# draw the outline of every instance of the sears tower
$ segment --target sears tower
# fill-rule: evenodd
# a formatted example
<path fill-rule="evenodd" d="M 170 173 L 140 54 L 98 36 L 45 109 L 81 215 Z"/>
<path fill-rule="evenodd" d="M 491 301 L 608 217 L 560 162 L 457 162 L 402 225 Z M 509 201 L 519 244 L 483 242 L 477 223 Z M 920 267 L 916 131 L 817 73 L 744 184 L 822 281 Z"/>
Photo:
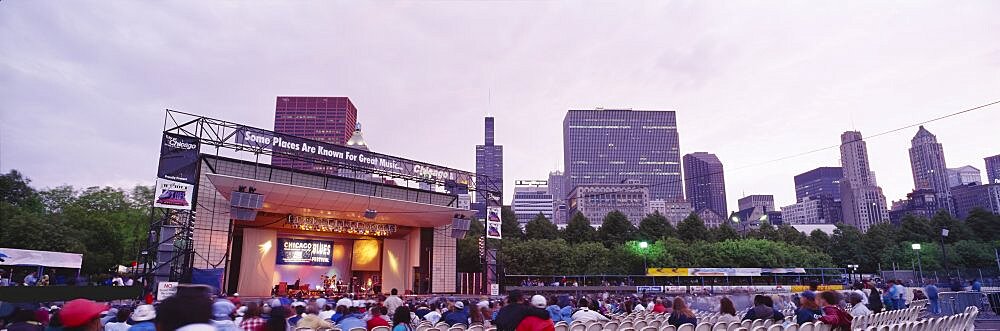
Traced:
<path fill-rule="evenodd" d="M 492 206 L 502 206 L 503 170 L 503 146 L 494 144 L 494 117 L 485 117 L 484 133 L 485 140 L 483 145 L 476 145 L 476 184 L 477 188 L 485 188 L 493 194 L 489 194 L 480 189 L 476 191 L 476 201 L 481 207 Z"/>

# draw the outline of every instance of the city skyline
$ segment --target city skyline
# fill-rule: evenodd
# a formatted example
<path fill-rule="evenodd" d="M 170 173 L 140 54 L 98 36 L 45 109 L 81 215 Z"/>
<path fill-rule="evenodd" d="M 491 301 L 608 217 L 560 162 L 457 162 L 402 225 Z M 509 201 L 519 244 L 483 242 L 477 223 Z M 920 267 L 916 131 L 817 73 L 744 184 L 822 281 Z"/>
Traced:
<path fill-rule="evenodd" d="M 569 109 L 625 107 L 676 111 L 682 154 L 708 149 L 725 161 L 728 210 L 744 194 L 774 194 L 776 207 L 794 203 L 793 176 L 814 168 L 841 164 L 835 148 L 775 163 L 770 160 L 836 144 L 839 133 L 854 129 L 872 135 L 995 100 L 1000 86 L 1000 47 L 991 42 L 1000 25 L 988 14 L 1000 10 L 1000 4 L 982 2 L 995 10 L 943 3 L 920 3 L 905 8 L 875 3 L 863 13 L 835 5 L 791 4 L 774 12 L 741 4 L 653 4 L 646 6 L 596 5 L 587 10 L 563 3 L 522 3 L 501 7 L 489 3 L 414 5 L 368 4 L 306 10 L 306 6 L 246 6 L 237 11 L 223 3 L 157 5 L 120 2 L 95 11 L 89 3 L 4 2 L 0 4 L 0 33 L 17 37 L 0 45 L 0 77 L 9 88 L 0 93 L 0 169 L 18 169 L 41 187 L 150 184 L 156 158 L 164 107 L 265 127 L 273 126 L 275 96 L 348 96 L 357 105 L 367 140 L 382 152 L 472 171 L 475 167 L 470 151 L 482 141 L 476 128 L 487 113 L 497 117 L 496 140 L 505 144 L 505 201 L 510 201 L 514 179 L 542 178 L 562 165 L 561 120 Z M 951 167 L 970 165 L 985 171 L 984 158 L 996 155 L 1000 133 L 990 127 L 1000 120 L 996 106 L 927 124 L 947 150 L 945 157 Z M 914 188 L 906 153 L 915 128 L 867 140 L 872 171 L 877 172 L 887 200 L 901 199 Z M 450 32 L 434 21 L 444 18 L 469 28 Z M 593 28 L 597 19 L 624 21 L 614 28 Z M 286 45 L 318 44 L 291 53 Z M 277 24 L 288 16 L 304 18 L 293 24 Z M 256 31 L 254 26 L 275 26 L 272 31 Z M 418 45 L 429 46 L 414 52 L 402 51 Z M 849 29 L 830 23 L 850 21 Z"/>

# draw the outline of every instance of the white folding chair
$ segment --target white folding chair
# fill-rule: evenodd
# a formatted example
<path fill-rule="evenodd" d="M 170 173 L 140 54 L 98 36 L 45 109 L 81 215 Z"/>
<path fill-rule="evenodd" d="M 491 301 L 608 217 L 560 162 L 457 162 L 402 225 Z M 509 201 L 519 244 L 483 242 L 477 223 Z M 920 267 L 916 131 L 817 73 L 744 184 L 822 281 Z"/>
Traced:
<path fill-rule="evenodd" d="M 689 323 L 687 323 L 680 325 L 677 329 L 677 331 L 695 331 L 695 327 L 693 324 Z"/>

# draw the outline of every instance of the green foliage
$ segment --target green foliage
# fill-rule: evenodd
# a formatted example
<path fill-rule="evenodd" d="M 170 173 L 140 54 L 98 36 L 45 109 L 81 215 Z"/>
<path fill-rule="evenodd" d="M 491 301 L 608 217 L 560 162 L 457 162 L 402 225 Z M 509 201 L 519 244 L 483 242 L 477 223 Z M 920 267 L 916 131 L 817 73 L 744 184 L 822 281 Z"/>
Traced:
<path fill-rule="evenodd" d="M 709 240 L 708 230 L 702 220 L 695 213 L 691 213 L 689 216 L 679 223 L 677 227 L 678 237 L 685 241 Z"/>
<path fill-rule="evenodd" d="M 597 237 L 596 230 L 591 225 L 590 221 L 581 213 L 575 213 L 568 223 L 562 234 L 562 238 L 572 244 L 595 241 Z"/>
<path fill-rule="evenodd" d="M 634 239 L 637 230 L 634 225 L 630 222 L 624 214 L 616 210 L 607 214 L 603 220 L 602 224 L 597 232 L 599 240 L 607 247 L 611 247 L 623 244 L 627 241 Z"/>
<path fill-rule="evenodd" d="M 517 216 L 509 206 L 503 206 L 501 212 L 501 228 L 502 240 L 507 241 L 523 240 L 526 237 L 517 220 Z"/>
<path fill-rule="evenodd" d="M 899 233 L 901 240 L 915 242 L 926 242 L 937 237 L 936 231 L 932 229 L 930 222 L 925 218 L 912 215 L 906 215 L 901 220 L 899 228 Z"/>
<path fill-rule="evenodd" d="M 852 226 L 840 223 L 834 231 L 833 235 L 830 238 L 830 247 L 828 251 L 836 265 L 843 266 L 850 264 L 860 264 L 866 261 L 868 256 L 861 244 L 863 237 L 862 233 L 856 228 Z M 862 269 L 869 272 L 874 270 L 865 269 L 865 265 L 862 265 Z"/>
<path fill-rule="evenodd" d="M 965 222 L 973 233 L 979 240 L 988 241 L 995 240 L 1000 238 L 1000 216 L 990 213 L 990 212 L 980 208 L 975 208 L 969 214 Z"/>
<path fill-rule="evenodd" d="M 536 217 L 525 225 L 525 234 L 527 239 L 557 239 L 559 234 L 558 227 L 540 213 Z"/>
<path fill-rule="evenodd" d="M 931 223 L 934 234 L 932 238 L 937 239 L 939 238 L 941 229 L 949 229 L 949 235 L 945 239 L 945 243 L 954 243 L 959 241 L 973 238 L 971 231 L 965 222 L 962 222 L 952 217 L 948 212 L 942 210 L 937 212 L 931 220 Z"/>
<path fill-rule="evenodd" d="M 720 226 L 713 228 L 709 229 L 709 236 L 712 241 L 719 242 L 729 240 L 733 240 L 740 239 L 740 234 L 727 222 L 723 222 Z"/>
<path fill-rule="evenodd" d="M 816 249 L 820 251 L 826 251 L 830 248 L 831 240 L 829 235 L 821 230 L 817 229 L 812 231 L 809 235 L 808 241 L 809 245 Z"/>
<path fill-rule="evenodd" d="M 791 226 L 786 224 L 778 226 L 775 231 L 775 240 L 789 244 L 793 245 L 804 246 L 809 246 L 809 240 L 807 236 L 803 233 Z"/>
<path fill-rule="evenodd" d="M 482 271 L 481 256 L 479 248 L 479 242 L 485 231 L 485 223 L 473 218 L 470 223 L 470 228 L 465 237 L 457 241 L 457 254 L 456 258 L 457 268 L 458 272 L 477 272 Z"/>
<path fill-rule="evenodd" d="M 640 221 L 637 234 L 637 239 L 649 241 L 653 241 L 668 237 L 672 237 L 676 236 L 676 231 L 667 219 L 656 210 L 653 214 L 649 214 Z"/>

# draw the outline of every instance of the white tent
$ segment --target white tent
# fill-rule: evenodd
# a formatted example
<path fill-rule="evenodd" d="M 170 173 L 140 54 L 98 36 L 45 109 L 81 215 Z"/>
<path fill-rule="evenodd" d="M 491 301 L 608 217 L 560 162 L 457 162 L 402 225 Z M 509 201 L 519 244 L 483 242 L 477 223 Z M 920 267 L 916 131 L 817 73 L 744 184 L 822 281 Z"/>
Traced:
<path fill-rule="evenodd" d="M 7 248 L 0 248 L 0 257 L 3 261 L 0 265 L 5 266 L 37 266 L 55 268 L 63 268 L 80 269 L 82 264 L 82 254 L 45 251 L 28 250 Z"/>

